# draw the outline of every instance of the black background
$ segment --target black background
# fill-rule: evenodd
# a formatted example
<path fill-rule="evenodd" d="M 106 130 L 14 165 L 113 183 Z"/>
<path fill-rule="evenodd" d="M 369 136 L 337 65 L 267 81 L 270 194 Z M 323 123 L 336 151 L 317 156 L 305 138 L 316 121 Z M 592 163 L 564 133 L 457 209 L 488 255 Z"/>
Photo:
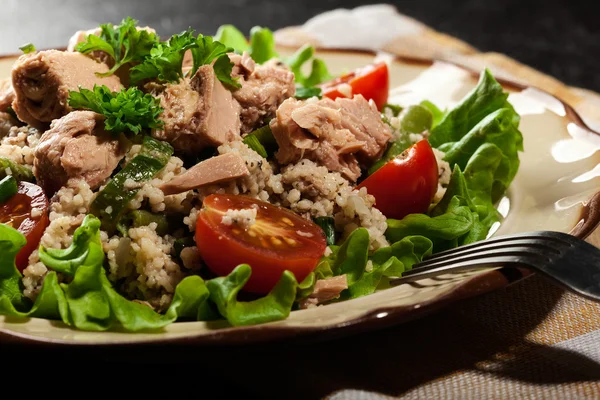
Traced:
<path fill-rule="evenodd" d="M 597 12 L 593 11 L 594 0 L 463 0 L 404 0 L 391 1 L 401 12 L 420 20 L 436 29 L 464 40 L 483 51 L 498 51 L 554 76 L 568 84 L 600 91 L 600 68 L 597 61 L 600 56 L 600 23 Z M 191 27 L 202 33 L 212 34 L 220 24 L 233 23 L 245 32 L 255 25 L 269 26 L 273 29 L 300 24 L 309 18 L 324 11 L 340 7 L 348 8 L 381 1 L 347 0 L 167 0 L 3 0 L 0 4 L 4 8 L 0 13 L 0 52 L 13 52 L 23 43 L 32 42 L 39 48 L 63 46 L 75 30 L 90 28 L 105 22 L 117 23 L 125 16 L 129 15 L 139 20 L 142 25 L 152 26 L 162 35 L 169 35 Z"/>

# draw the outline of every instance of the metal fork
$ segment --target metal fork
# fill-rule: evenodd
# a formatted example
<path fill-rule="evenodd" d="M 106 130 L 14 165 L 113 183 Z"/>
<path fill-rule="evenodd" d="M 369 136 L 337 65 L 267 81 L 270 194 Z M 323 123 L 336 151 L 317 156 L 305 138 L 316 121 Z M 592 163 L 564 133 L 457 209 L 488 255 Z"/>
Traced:
<path fill-rule="evenodd" d="M 584 241 L 566 233 L 547 231 L 538 231 L 497 237 L 437 253 L 415 265 L 400 278 L 391 280 L 389 284 L 398 285 L 449 273 L 492 267 L 525 267 L 542 274 L 561 286 L 577 294 L 596 301 L 600 301 L 600 249 Z"/>

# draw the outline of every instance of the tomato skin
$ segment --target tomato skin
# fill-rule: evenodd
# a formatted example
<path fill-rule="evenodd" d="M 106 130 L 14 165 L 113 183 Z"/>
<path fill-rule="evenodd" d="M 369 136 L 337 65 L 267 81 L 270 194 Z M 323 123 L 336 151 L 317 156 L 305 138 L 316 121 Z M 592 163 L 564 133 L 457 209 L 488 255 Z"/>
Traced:
<path fill-rule="evenodd" d="M 413 145 L 402 154 L 387 163 L 363 181 L 357 188 L 367 187 L 367 192 L 376 198 L 375 206 L 388 218 L 400 219 L 412 213 L 426 213 L 438 187 L 438 167 L 436 158 L 428 141 L 424 139 Z"/>
<path fill-rule="evenodd" d="M 27 267 L 30 254 L 38 247 L 41 238 L 45 230 L 49 223 L 49 219 L 47 211 L 48 207 L 48 200 L 41 187 L 28 182 L 20 181 L 17 193 L 5 202 L 0 205 L 0 223 L 6 223 L 16 229 L 24 235 L 27 241 L 26 245 L 17 253 L 15 261 L 18 270 L 22 271 Z M 35 219 L 30 215 L 33 208 L 41 209 L 41 215 Z"/>
<path fill-rule="evenodd" d="M 323 96 L 333 99 L 340 97 L 347 97 L 338 90 L 340 84 L 348 84 L 352 89 L 352 95 L 360 94 L 368 100 L 373 99 L 380 112 L 387 101 L 389 92 L 389 74 L 387 65 L 384 61 L 376 64 L 372 64 L 347 74 L 341 76 L 321 85 Z"/>
<path fill-rule="evenodd" d="M 291 271 L 299 283 L 315 268 L 326 247 L 326 242 L 322 229 L 315 224 L 302 218 L 288 210 L 244 196 L 228 195 L 210 195 L 205 198 L 203 207 L 198 216 L 195 237 L 196 243 L 203 260 L 212 272 L 220 276 L 228 275 L 238 264 L 249 264 L 252 269 L 252 275 L 244 287 L 244 291 L 259 294 L 267 294 L 276 284 L 285 270 Z M 222 224 L 222 217 L 227 209 L 247 209 L 253 204 L 258 204 L 256 224 L 246 230 L 235 225 L 229 226 Z M 285 218 L 293 224 L 293 228 L 281 222 Z M 272 244 L 273 237 L 277 238 L 279 244 L 277 248 Z M 285 238 L 295 243 L 295 247 L 286 244 Z M 311 236 L 301 236 L 296 233 L 299 231 Z M 254 236 L 250 237 L 250 230 Z M 233 233 L 236 228 L 238 233 Z"/>

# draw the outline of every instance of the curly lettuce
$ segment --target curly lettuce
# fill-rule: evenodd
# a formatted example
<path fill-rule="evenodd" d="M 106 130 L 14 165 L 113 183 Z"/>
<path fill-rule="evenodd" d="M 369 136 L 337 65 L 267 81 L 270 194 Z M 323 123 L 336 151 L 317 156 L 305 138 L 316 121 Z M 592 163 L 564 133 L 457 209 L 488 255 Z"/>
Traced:
<path fill-rule="evenodd" d="M 287 318 L 295 301 L 298 285 L 292 273 L 285 271 L 279 282 L 267 296 L 248 302 L 237 301 L 237 295 L 250 277 L 251 269 L 249 265 L 239 265 L 230 275 L 205 281 L 200 276 L 190 276 L 183 279 L 176 288 L 171 305 L 164 314 L 159 314 L 146 305 L 128 300 L 116 291 L 108 279 L 104 267 L 105 256 L 100 237 L 100 221 L 92 215 L 87 215 L 82 224 L 74 233 L 72 244 L 66 249 L 48 249 L 42 246 L 39 250 L 40 260 L 51 270 L 45 278 L 40 292 L 33 304 L 22 294 L 21 274 L 15 266 L 15 256 L 26 243 L 24 236 L 8 225 L 0 224 L 0 250 L 4 256 L 0 259 L 0 314 L 16 317 L 35 317 L 61 320 L 66 324 L 77 329 L 91 331 L 105 331 L 111 329 L 119 329 L 131 332 L 154 330 L 162 328 L 177 320 L 210 320 L 225 318 L 232 326 L 262 323 Z M 68 278 L 68 283 L 58 283 L 57 273 L 61 273 Z"/>
<path fill-rule="evenodd" d="M 391 242 L 396 242 L 404 237 L 417 234 L 433 239 L 436 251 L 442 250 L 485 239 L 491 227 L 502 219 L 494 205 L 502 196 L 514 178 L 519 167 L 518 153 L 523 150 L 523 137 L 518 128 L 520 117 L 507 100 L 508 94 L 504 92 L 502 87 L 486 68 L 481 75 L 478 85 L 454 108 L 448 111 L 432 129 L 429 140 L 432 145 L 445 152 L 445 159 L 453 169 L 451 180 L 444 197 L 428 214 L 411 214 L 401 220 L 389 219 L 386 235 Z"/>
<path fill-rule="evenodd" d="M 507 100 L 508 95 L 487 69 L 481 75 L 478 85 L 453 109 L 443 112 L 429 101 L 420 104 L 431 112 L 430 144 L 445 152 L 445 160 L 450 164 L 452 171 L 450 182 L 441 201 L 426 213 L 409 215 L 400 220 L 387 219 L 388 227 L 385 234 L 391 245 L 368 255 L 369 234 L 364 228 L 355 230 L 341 246 L 330 246 L 332 254 L 322 259 L 315 271 L 322 278 L 346 274 L 349 286 L 341 295 L 341 299 L 351 299 L 372 293 L 379 288 L 385 287 L 387 278 L 401 275 L 415 264 L 433 253 L 485 239 L 493 225 L 499 222 L 502 217 L 495 206 L 514 178 L 519 167 L 518 153 L 523 150 L 523 138 L 518 128 L 520 117 Z"/>

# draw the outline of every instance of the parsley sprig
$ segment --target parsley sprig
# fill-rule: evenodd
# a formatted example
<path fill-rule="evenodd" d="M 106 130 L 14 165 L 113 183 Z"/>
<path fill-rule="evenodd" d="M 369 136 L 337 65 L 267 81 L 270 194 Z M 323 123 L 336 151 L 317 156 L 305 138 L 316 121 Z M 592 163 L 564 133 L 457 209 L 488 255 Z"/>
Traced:
<path fill-rule="evenodd" d="M 95 85 L 93 90 L 85 89 L 80 87 L 78 91 L 69 91 L 68 105 L 74 109 L 88 109 L 105 116 L 105 129 L 114 133 L 127 132 L 138 134 L 144 129 L 157 129 L 162 127 L 162 122 L 158 117 L 163 110 L 160 106 L 160 99 L 156 98 L 149 94 L 145 94 L 135 86 L 112 93 L 108 87 Z"/>
<path fill-rule="evenodd" d="M 183 76 L 182 69 L 182 65 L 185 52 L 196 45 L 194 33 L 191 29 L 180 34 L 175 34 L 166 42 L 161 42 L 155 43 L 148 56 L 143 62 L 137 65 L 130 70 L 130 79 L 133 84 L 137 83 L 145 79 L 151 79 L 156 78 L 161 81 L 168 82 L 178 82 Z"/>
<path fill-rule="evenodd" d="M 25 54 L 28 54 L 36 51 L 36 50 L 35 46 L 31 43 L 28 43 L 24 45 L 18 48 Z"/>
<path fill-rule="evenodd" d="M 91 34 L 86 37 L 84 41 L 78 44 L 74 50 L 86 54 L 96 51 L 103 51 L 113 58 L 114 62 L 114 66 L 108 71 L 104 73 L 98 73 L 99 76 L 107 76 L 112 74 L 123 65 L 132 62 L 142 62 L 150 53 L 159 40 L 158 36 L 154 33 L 143 30 L 138 30 L 136 26 L 138 22 L 130 17 L 126 17 L 117 27 L 110 23 L 100 25 L 101 31 L 99 36 Z"/>
<path fill-rule="evenodd" d="M 132 83 L 137 83 L 145 79 L 157 79 L 164 82 L 177 82 L 183 77 L 182 64 L 185 52 L 190 50 L 193 58 L 193 66 L 189 76 L 193 76 L 200 66 L 210 64 L 214 61 L 213 68 L 218 79 L 224 83 L 237 88 L 241 85 L 230 77 L 233 65 L 226 54 L 234 50 L 208 36 L 200 35 L 196 36 L 194 30 L 188 29 L 187 31 L 174 35 L 166 42 L 155 43 L 149 55 L 142 62 L 131 69 L 130 78 Z"/>

